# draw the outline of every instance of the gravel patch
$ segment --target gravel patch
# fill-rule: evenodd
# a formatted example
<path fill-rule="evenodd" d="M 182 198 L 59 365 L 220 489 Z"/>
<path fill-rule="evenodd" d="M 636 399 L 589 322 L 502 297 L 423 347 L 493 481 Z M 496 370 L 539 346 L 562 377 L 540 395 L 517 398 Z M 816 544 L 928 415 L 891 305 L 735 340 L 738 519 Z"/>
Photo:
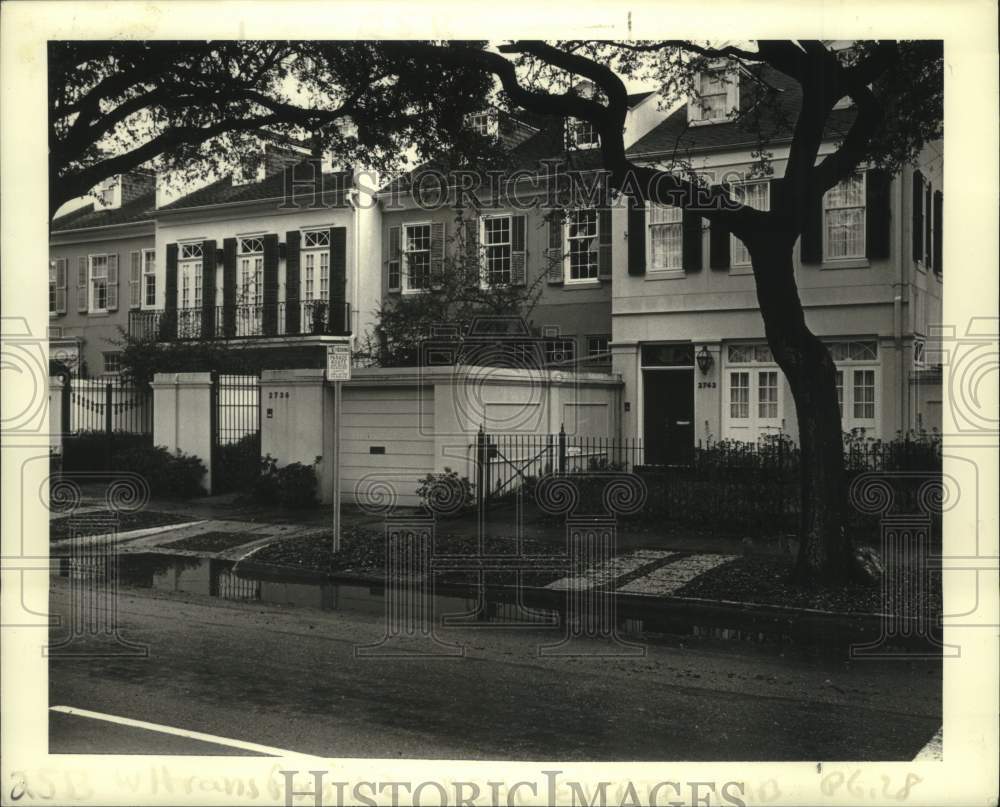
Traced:
<path fill-rule="evenodd" d="M 113 524 L 117 515 L 117 532 L 122 533 L 142 529 L 186 523 L 194 520 L 186 514 L 142 510 L 134 512 L 118 513 L 105 509 L 83 514 L 62 517 L 50 520 L 50 542 L 65 540 L 73 534 L 82 535 L 100 535 L 112 531 L 109 525 Z"/>

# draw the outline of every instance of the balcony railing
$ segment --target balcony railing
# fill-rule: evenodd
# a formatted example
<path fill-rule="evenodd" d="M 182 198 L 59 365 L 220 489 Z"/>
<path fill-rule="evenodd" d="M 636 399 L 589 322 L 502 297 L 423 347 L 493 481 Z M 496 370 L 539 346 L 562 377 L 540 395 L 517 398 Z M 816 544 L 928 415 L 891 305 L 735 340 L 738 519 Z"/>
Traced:
<path fill-rule="evenodd" d="M 129 317 L 129 335 L 134 339 L 169 341 L 226 339 L 259 339 L 277 337 L 327 335 L 346 336 L 351 334 L 350 303 L 334 304 L 326 302 L 310 301 L 297 303 L 249 304 L 156 311 L 132 311 Z"/>

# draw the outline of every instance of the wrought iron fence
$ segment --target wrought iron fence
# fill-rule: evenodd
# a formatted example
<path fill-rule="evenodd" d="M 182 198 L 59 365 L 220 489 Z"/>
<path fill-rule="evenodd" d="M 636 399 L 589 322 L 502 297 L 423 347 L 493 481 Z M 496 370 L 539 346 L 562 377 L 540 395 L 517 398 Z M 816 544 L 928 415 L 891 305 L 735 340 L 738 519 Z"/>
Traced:
<path fill-rule="evenodd" d="M 132 339 L 164 341 L 258 338 L 282 336 L 335 335 L 351 335 L 351 311 L 349 303 L 332 303 L 321 301 L 305 301 L 296 303 L 252 304 L 131 312 L 129 316 L 129 334 Z"/>
<path fill-rule="evenodd" d="M 115 455 L 134 447 L 151 446 L 153 437 L 153 394 L 151 389 L 145 388 L 119 377 L 100 378 L 68 378 L 63 388 L 62 414 L 62 471 L 110 470 L 116 466 Z"/>
<path fill-rule="evenodd" d="M 245 489 L 255 480 L 259 473 L 261 456 L 260 421 L 260 400 L 259 375 L 219 374 L 213 378 L 211 411 L 212 451 L 212 493 L 221 493 Z"/>

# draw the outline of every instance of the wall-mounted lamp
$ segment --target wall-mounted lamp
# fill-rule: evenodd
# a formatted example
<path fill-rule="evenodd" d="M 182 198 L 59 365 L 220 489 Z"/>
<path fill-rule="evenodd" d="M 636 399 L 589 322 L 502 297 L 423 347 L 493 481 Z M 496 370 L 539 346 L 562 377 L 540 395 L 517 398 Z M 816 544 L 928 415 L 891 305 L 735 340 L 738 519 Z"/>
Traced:
<path fill-rule="evenodd" d="M 697 365 L 703 374 L 707 374 L 714 364 L 714 360 L 712 355 L 708 350 L 707 346 L 703 346 L 699 351 L 696 356 Z"/>

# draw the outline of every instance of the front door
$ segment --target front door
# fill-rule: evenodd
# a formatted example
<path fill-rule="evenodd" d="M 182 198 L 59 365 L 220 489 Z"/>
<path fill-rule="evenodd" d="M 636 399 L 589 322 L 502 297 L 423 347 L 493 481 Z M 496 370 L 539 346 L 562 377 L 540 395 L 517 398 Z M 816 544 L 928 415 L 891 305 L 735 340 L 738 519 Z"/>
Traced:
<path fill-rule="evenodd" d="M 693 457 L 694 437 L 694 414 L 693 369 L 644 370 L 644 433 L 647 464 L 658 465 L 683 464 L 689 463 Z"/>

